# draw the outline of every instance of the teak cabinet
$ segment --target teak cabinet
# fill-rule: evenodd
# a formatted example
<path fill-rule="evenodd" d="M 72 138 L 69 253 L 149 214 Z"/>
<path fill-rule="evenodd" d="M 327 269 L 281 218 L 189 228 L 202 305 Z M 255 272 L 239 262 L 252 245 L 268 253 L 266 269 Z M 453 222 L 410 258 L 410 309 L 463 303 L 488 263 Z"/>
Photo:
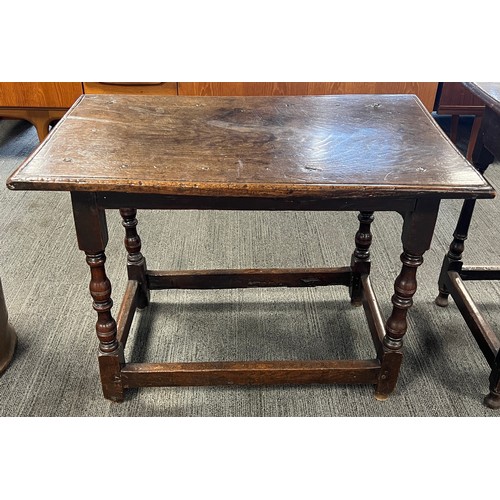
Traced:
<path fill-rule="evenodd" d="M 416 94 L 421 100 L 429 111 L 433 110 L 438 83 L 426 82 L 178 82 L 10 82 L 0 83 L 0 118 L 26 119 L 36 127 L 40 140 L 44 139 L 48 134 L 50 125 L 62 117 L 81 94 L 133 94 L 156 95 L 209 95 L 213 96 L 276 95 L 373 94 Z"/>
<path fill-rule="evenodd" d="M 438 83 L 418 82 L 185 82 L 179 82 L 178 87 L 179 95 L 211 95 L 226 96 L 233 95 L 237 96 L 252 95 L 325 95 L 348 94 L 416 94 L 424 104 L 428 110 L 432 110 L 435 100 Z"/>
<path fill-rule="evenodd" d="M 32 123 L 36 128 L 40 141 L 48 134 L 49 126 L 62 117 L 75 101 L 83 92 L 83 87 L 81 83 L 71 82 L 1 82 L 0 87 L 0 118 L 24 119 Z"/>

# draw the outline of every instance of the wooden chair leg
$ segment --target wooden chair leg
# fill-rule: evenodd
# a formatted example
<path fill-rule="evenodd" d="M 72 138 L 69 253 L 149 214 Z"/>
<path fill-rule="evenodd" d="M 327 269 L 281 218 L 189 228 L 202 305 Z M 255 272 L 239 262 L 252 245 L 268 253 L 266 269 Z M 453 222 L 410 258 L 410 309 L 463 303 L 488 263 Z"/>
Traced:
<path fill-rule="evenodd" d="M 459 115 L 452 115 L 451 122 L 450 138 L 453 143 L 456 144 L 457 139 L 458 135 Z"/>
<path fill-rule="evenodd" d="M 466 156 L 467 160 L 472 161 L 472 156 L 477 140 L 482 120 L 482 116 L 476 116 L 474 119 L 472 128 L 469 140 Z"/>

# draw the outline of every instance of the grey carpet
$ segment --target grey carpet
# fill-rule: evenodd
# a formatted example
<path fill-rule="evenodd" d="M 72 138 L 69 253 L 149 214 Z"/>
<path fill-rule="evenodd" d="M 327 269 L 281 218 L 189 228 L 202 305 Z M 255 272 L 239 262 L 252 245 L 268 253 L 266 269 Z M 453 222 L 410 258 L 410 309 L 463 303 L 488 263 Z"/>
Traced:
<path fill-rule="evenodd" d="M 437 276 L 461 206 L 456 200 L 443 202 L 432 247 L 418 273 L 419 287 L 410 313 L 404 360 L 397 389 L 387 402 L 376 402 L 371 386 L 186 387 L 178 388 L 144 388 L 127 391 L 125 403 L 115 404 L 102 398 L 96 359 L 95 318 L 87 288 L 89 274 L 83 253 L 77 249 L 68 193 L 10 192 L 4 187 L 7 176 L 37 145 L 35 129 L 22 121 L 0 121 L 0 235 L 0 272 L 11 323 L 18 332 L 19 342 L 13 363 L 0 379 L 0 416 L 477 416 L 499 416 L 481 404 L 487 390 L 489 369 L 453 302 L 446 310 L 434 306 Z M 315 289 L 258 289 L 215 291 L 153 291 L 151 307 L 137 315 L 127 349 L 127 359 L 139 361 L 187 361 L 375 357 L 362 309 L 350 307 L 345 287 L 327 287 Z M 143 211 L 137 214 L 144 252 L 150 269 L 335 266 L 348 264 L 358 223 L 355 213 Z M 373 226 L 373 281 L 384 317 L 389 314 L 394 279 L 399 271 L 401 217 L 390 213 L 378 213 Z M 500 261 L 494 236 L 500 214 L 500 200 L 478 202 L 466 254 L 468 263 L 484 264 Z M 116 311 L 126 280 L 123 235 L 119 214 L 113 211 L 107 213 L 110 233 L 107 268 L 112 283 Z M 487 319 L 500 331 L 500 286 L 493 282 L 470 286 Z M 500 168 L 491 166 L 488 177 L 494 185 L 500 185 Z"/>

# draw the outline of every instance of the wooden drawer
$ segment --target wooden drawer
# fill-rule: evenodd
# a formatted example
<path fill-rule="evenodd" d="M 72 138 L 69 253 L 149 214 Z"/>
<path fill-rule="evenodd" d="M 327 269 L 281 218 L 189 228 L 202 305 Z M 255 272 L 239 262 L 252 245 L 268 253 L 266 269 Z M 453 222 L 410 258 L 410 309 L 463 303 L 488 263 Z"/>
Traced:
<path fill-rule="evenodd" d="M 84 82 L 84 92 L 87 94 L 131 94 L 154 95 L 177 95 L 177 82 Z"/>

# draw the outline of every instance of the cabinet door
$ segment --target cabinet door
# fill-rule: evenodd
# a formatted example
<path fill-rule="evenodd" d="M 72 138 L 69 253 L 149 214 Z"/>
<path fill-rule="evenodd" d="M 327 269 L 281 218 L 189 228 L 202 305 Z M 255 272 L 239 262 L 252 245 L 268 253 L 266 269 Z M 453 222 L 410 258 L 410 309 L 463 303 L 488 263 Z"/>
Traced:
<path fill-rule="evenodd" d="M 69 108 L 83 92 L 82 84 L 78 82 L 0 82 L 0 107 L 22 107 L 45 108 Z"/>
<path fill-rule="evenodd" d="M 84 90 L 86 94 L 128 94 L 151 95 L 177 95 L 177 82 L 84 82 Z"/>
<path fill-rule="evenodd" d="M 434 104 L 438 83 L 428 82 L 180 82 L 178 85 L 179 95 L 211 95 L 215 96 L 226 95 L 298 95 L 351 94 L 416 94 L 430 112 Z"/>

